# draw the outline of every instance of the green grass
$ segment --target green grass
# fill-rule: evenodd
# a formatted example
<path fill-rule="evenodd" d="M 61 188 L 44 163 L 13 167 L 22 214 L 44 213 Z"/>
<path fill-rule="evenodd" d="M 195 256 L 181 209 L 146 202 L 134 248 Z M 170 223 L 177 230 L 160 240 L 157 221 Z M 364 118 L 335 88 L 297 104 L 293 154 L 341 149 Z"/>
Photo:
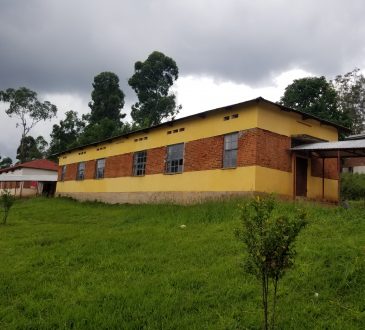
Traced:
<path fill-rule="evenodd" d="M 40 199 L 19 200 L 10 213 L 8 226 L 0 226 L 0 329 L 44 329 L 67 328 L 84 329 L 259 329 L 261 325 L 260 285 L 255 278 L 243 272 L 244 247 L 234 238 L 234 229 L 240 226 L 236 200 L 190 206 L 158 205 L 131 205 L 113 206 L 96 203 L 79 203 L 66 199 Z M 365 329 L 365 209 L 359 203 L 348 210 L 308 204 L 302 204 L 308 209 L 309 224 L 298 237 L 296 265 L 284 277 L 279 288 L 278 329 Z M 282 203 L 282 212 L 289 212 L 293 205 Z M 186 224 L 185 230 L 179 227 Z M 316 291 L 320 297 L 313 296 Z"/>

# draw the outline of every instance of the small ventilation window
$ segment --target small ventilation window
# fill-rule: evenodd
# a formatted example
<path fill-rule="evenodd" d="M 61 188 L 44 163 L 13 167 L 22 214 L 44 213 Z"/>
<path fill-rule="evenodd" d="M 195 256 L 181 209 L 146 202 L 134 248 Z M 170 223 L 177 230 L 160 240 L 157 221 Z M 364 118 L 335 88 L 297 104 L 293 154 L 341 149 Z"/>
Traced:
<path fill-rule="evenodd" d="M 185 128 L 181 128 L 180 127 L 179 132 L 181 132 L 185 131 Z"/>
<path fill-rule="evenodd" d="M 239 114 L 234 114 L 230 117 L 233 119 L 240 117 L 239 116 Z"/>
<path fill-rule="evenodd" d="M 226 116 L 222 118 L 224 119 L 222 120 L 226 121 L 230 119 L 230 117 L 228 116 Z"/>
<path fill-rule="evenodd" d="M 138 142 L 138 139 L 134 139 L 134 142 Z"/>
<path fill-rule="evenodd" d="M 171 134 L 172 133 L 171 129 L 170 131 L 167 131 L 167 134 Z"/>
<path fill-rule="evenodd" d="M 174 129 L 173 132 L 173 133 L 177 133 L 178 131 L 178 129 Z"/>

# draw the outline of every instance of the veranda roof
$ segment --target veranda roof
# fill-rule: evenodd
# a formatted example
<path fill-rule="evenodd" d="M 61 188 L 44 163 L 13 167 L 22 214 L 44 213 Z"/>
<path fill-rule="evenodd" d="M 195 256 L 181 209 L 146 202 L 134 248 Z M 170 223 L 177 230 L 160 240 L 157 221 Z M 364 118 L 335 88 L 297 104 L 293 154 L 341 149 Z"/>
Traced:
<path fill-rule="evenodd" d="M 306 144 L 301 145 L 291 148 L 292 151 L 304 153 L 319 157 L 328 158 L 346 157 L 350 158 L 355 157 L 365 157 L 365 139 L 360 139 L 356 140 L 337 141 L 331 142 L 322 142 Z"/>

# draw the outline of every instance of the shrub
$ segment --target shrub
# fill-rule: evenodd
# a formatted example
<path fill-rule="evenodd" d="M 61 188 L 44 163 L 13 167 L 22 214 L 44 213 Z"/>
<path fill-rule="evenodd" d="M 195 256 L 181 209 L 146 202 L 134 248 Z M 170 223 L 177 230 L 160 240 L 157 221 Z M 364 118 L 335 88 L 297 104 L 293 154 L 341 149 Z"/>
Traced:
<path fill-rule="evenodd" d="M 341 176 L 341 197 L 344 199 L 354 200 L 358 200 L 365 199 L 365 174 L 353 173 L 343 173 Z"/>
<path fill-rule="evenodd" d="M 2 191 L 0 198 L 0 202 L 3 209 L 3 224 L 6 224 L 7 220 L 10 210 L 14 203 L 15 198 L 11 193 L 9 190 L 6 189 Z"/>
<path fill-rule="evenodd" d="M 264 329 L 274 328 L 275 320 L 276 299 L 277 295 L 278 283 L 287 269 L 293 265 L 295 253 L 293 246 L 295 240 L 300 231 L 306 225 L 306 214 L 302 211 L 298 210 L 285 214 L 278 214 L 278 205 L 273 197 L 266 197 L 264 198 L 256 197 L 245 203 L 242 209 L 241 218 L 243 227 L 236 232 L 238 238 L 245 244 L 248 253 L 245 263 L 245 267 L 248 272 L 254 275 L 261 281 L 262 287 L 262 299 L 264 318 Z M 270 313 L 269 308 L 269 297 L 272 290 L 272 309 Z M 271 314 L 271 321 L 269 321 L 269 314 Z"/>

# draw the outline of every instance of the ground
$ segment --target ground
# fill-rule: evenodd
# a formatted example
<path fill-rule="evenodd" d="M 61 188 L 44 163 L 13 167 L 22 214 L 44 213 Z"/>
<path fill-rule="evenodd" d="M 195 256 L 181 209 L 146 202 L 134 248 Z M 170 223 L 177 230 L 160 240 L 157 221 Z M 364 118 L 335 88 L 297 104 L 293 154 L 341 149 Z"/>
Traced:
<path fill-rule="evenodd" d="M 238 200 L 189 206 L 159 205 L 106 205 L 98 203 L 80 203 L 66 199 L 39 199 L 18 200 L 11 212 L 8 225 L 0 227 L 0 329 L 96 328 L 154 329 L 259 329 L 261 325 L 260 285 L 255 278 L 245 273 L 242 265 L 245 254 L 244 248 L 234 235 L 234 229 L 240 226 Z M 296 245 L 297 255 L 295 267 L 286 274 L 279 289 L 278 329 L 365 329 L 365 209 L 361 203 L 348 209 L 300 204 L 308 210 L 309 224 L 300 234 Z M 280 205 L 284 212 L 289 212 L 293 204 L 285 203 Z"/>

